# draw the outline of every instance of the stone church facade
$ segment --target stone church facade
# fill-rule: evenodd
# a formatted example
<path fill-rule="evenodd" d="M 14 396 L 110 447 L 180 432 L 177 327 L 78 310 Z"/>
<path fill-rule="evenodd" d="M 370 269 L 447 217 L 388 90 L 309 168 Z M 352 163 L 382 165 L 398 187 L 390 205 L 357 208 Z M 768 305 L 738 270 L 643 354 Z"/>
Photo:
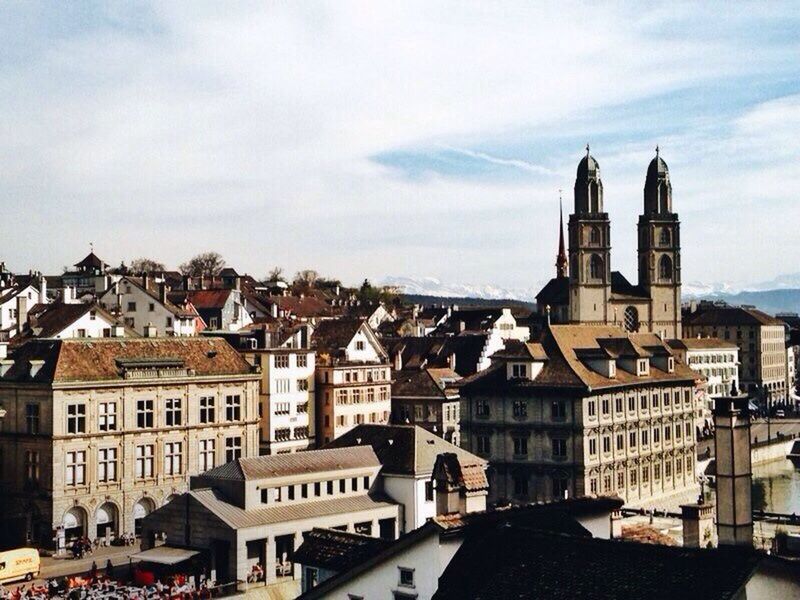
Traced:
<path fill-rule="evenodd" d="M 538 314 L 554 323 L 603 325 L 616 324 L 631 332 L 656 333 L 664 339 L 681 338 L 681 294 L 680 225 L 677 213 L 673 212 L 671 183 L 667 165 L 658 152 L 648 167 L 644 189 L 644 206 L 638 222 L 638 284 L 632 284 L 619 272 L 611 270 L 611 230 L 609 215 L 604 209 L 603 186 L 598 162 L 590 155 L 588 145 L 587 152 L 578 166 L 574 190 L 574 210 L 568 221 L 568 258 L 564 247 L 563 224 L 561 229 L 556 277 L 550 280 L 536 297 Z"/>

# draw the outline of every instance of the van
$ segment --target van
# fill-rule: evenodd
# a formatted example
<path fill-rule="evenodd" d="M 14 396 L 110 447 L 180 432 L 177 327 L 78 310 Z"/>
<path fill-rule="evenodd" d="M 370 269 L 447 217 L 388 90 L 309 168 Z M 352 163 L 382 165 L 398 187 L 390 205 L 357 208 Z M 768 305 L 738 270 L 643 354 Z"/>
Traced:
<path fill-rule="evenodd" d="M 17 549 L 0 552 L 0 583 L 24 579 L 25 581 L 29 581 L 35 577 L 38 577 L 40 569 L 40 559 L 38 551 L 33 548 L 19 548 Z"/>

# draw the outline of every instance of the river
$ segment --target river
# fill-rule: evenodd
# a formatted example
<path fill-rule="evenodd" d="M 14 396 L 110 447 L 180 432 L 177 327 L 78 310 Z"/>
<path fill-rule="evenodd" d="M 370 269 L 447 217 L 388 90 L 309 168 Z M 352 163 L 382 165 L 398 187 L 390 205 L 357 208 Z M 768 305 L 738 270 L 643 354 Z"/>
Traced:
<path fill-rule="evenodd" d="M 752 504 L 754 510 L 764 510 L 769 512 L 792 513 L 800 514 L 800 470 L 796 469 L 789 460 L 778 460 L 753 467 Z"/>

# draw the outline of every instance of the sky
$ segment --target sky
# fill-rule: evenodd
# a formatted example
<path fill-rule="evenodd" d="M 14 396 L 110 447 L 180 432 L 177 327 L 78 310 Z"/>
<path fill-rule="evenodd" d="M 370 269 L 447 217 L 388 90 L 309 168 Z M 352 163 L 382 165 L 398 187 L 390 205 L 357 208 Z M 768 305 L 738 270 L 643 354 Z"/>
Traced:
<path fill-rule="evenodd" d="M 289 274 L 306 267 L 350 283 L 387 276 L 434 277 L 451 282 L 527 287 L 553 276 L 560 188 L 566 213 L 571 211 L 575 169 L 587 142 L 600 165 L 612 228 L 612 268 L 635 277 L 636 228 L 646 170 L 657 144 L 670 168 L 674 206 L 681 220 L 683 281 L 751 283 L 799 271 L 800 245 L 800 6 L 790 3 L 342 2 L 36 2 L 0 3 L 0 257 L 12 270 L 56 272 L 84 257 L 92 242 L 97 254 L 112 265 L 146 255 L 174 267 L 200 251 L 216 250 L 239 271 L 261 276 L 278 264 Z"/>

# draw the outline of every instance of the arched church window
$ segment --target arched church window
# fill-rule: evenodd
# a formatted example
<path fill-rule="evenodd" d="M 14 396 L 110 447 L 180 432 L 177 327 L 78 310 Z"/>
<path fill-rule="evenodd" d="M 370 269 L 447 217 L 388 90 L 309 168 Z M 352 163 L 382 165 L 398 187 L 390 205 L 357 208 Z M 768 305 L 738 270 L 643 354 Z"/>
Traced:
<path fill-rule="evenodd" d="M 590 244 L 595 245 L 599 245 L 601 236 L 599 227 L 593 226 L 589 232 L 589 240 Z"/>
<path fill-rule="evenodd" d="M 639 318 L 638 311 L 634 306 L 630 306 L 625 309 L 624 314 L 624 324 L 626 331 L 631 332 L 637 332 L 639 328 Z"/>
<path fill-rule="evenodd" d="M 666 255 L 661 257 L 659 264 L 659 276 L 661 280 L 668 281 L 672 279 L 672 273 L 673 269 L 672 260 Z"/>
<path fill-rule="evenodd" d="M 588 189 L 589 193 L 589 213 L 598 213 L 599 211 L 598 191 L 598 187 L 596 182 L 591 182 Z"/>
<path fill-rule="evenodd" d="M 604 279 L 604 264 L 602 259 L 599 255 L 593 254 L 590 259 L 590 279 Z"/>
<path fill-rule="evenodd" d="M 661 229 L 660 234 L 660 245 L 665 246 L 670 245 L 671 241 L 671 237 L 669 229 L 665 227 Z"/>

